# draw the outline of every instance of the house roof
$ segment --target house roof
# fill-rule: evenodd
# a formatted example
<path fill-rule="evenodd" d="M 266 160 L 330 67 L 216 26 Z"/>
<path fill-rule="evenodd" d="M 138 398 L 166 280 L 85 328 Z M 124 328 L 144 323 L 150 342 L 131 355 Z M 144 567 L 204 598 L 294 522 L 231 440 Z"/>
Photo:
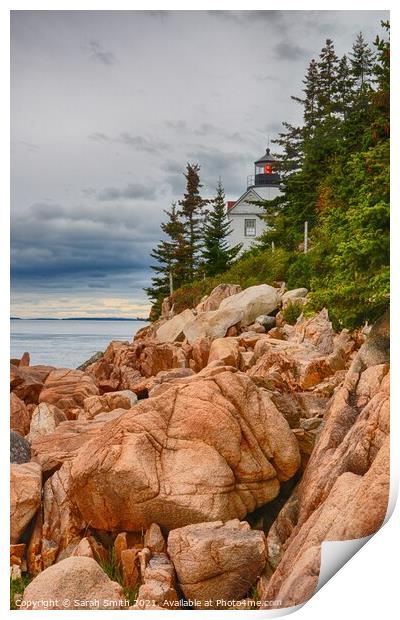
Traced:
<path fill-rule="evenodd" d="M 229 212 L 237 205 L 241 202 L 248 196 L 253 195 L 256 201 L 261 200 L 263 199 L 261 195 L 260 194 L 256 192 L 254 188 L 248 188 L 240 197 L 240 198 L 235 201 L 228 201 L 227 204 L 227 211 Z"/>

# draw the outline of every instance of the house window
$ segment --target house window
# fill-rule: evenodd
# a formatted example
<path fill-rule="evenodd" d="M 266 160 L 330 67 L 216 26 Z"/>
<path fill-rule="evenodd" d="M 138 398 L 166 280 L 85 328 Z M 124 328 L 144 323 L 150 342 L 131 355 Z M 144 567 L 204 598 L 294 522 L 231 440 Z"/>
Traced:
<path fill-rule="evenodd" d="M 245 219 L 244 226 L 244 233 L 246 237 L 250 236 L 255 237 L 256 235 L 256 219 Z"/>

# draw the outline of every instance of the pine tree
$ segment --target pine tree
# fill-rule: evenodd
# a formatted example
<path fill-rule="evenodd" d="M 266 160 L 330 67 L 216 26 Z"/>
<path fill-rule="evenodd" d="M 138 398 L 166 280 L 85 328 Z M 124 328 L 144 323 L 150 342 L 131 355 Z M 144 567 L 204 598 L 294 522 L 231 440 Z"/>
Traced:
<path fill-rule="evenodd" d="M 204 208 L 208 202 L 201 197 L 200 193 L 201 185 L 199 176 L 200 166 L 197 164 L 189 164 L 188 162 L 185 175 L 186 181 L 186 191 L 183 199 L 179 201 L 180 210 L 179 213 L 182 219 L 184 228 L 184 236 L 186 243 L 186 276 L 188 281 L 193 281 L 200 264 L 203 234 L 204 219 L 206 215 Z"/>
<path fill-rule="evenodd" d="M 318 114 L 322 121 L 328 117 L 331 117 L 335 109 L 338 84 L 337 83 L 339 62 L 334 47 L 333 41 L 327 38 L 325 46 L 322 49 L 319 57 L 320 59 L 317 64 L 319 80 L 318 87 L 317 98 Z"/>
<path fill-rule="evenodd" d="M 226 215 L 225 194 L 221 180 L 218 181 L 216 197 L 213 201 L 212 208 L 208 215 L 207 220 L 204 226 L 204 248 L 202 253 L 203 257 L 205 273 L 209 276 L 215 275 L 226 271 L 241 249 L 242 244 L 229 248 L 228 237 L 231 232 L 231 227 Z"/>
<path fill-rule="evenodd" d="M 379 140 L 389 138 L 390 132 L 390 39 L 383 39 L 377 36 L 374 44 L 377 50 L 376 60 L 373 67 L 374 81 L 377 85 L 377 90 L 372 95 L 372 105 L 374 113 L 374 120 L 371 126 L 371 130 L 370 137 L 375 144 Z M 381 25 L 389 34 L 389 22 L 382 21 Z"/>
<path fill-rule="evenodd" d="M 353 110 L 354 102 L 354 87 L 355 79 L 348 59 L 345 54 L 341 59 L 338 66 L 337 84 L 336 103 L 336 112 L 340 115 L 342 119 L 347 119 Z"/>
<path fill-rule="evenodd" d="M 292 95 L 291 99 L 303 105 L 304 109 L 303 113 L 304 125 L 307 131 L 307 136 L 311 136 L 318 120 L 318 94 L 320 86 L 319 81 L 319 70 L 317 62 L 313 58 L 310 63 L 304 81 L 303 79 L 304 89 L 303 88 L 304 98 L 300 98 Z"/>
<path fill-rule="evenodd" d="M 170 294 L 170 274 L 172 275 L 174 288 L 177 288 L 185 282 L 187 247 L 184 236 L 184 228 L 175 205 L 173 202 L 170 211 L 164 211 L 167 216 L 167 221 L 161 224 L 161 228 L 167 237 L 160 241 L 150 254 L 152 258 L 156 261 L 155 265 L 150 267 L 157 273 L 152 279 L 152 286 L 145 289 L 148 296 L 156 306 L 155 310 L 158 311 L 163 299 Z"/>
<path fill-rule="evenodd" d="M 370 84 L 373 78 L 374 54 L 369 46 L 364 39 L 361 31 L 357 37 L 350 54 L 350 58 L 351 72 L 354 78 L 356 87 L 358 92 L 362 92 L 366 86 Z"/>

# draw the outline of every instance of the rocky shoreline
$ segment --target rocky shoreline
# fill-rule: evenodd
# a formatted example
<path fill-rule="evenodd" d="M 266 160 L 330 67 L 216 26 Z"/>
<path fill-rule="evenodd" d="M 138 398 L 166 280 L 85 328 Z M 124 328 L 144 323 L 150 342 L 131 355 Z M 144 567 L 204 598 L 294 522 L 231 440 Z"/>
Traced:
<path fill-rule="evenodd" d="M 161 319 L 137 333 L 132 343 L 112 341 L 105 352 L 76 370 L 29 365 L 29 354 L 11 362 L 11 525 L 10 558 L 13 608 L 76 609 L 146 609 L 150 608 L 237 609 L 288 607 L 306 601 L 315 591 L 319 577 L 321 543 L 325 540 L 347 540 L 371 535 L 380 527 L 386 514 L 389 485 L 389 328 L 386 316 L 366 335 L 365 330 L 333 332 L 327 309 L 308 317 L 301 314 L 293 326 L 285 321 L 287 306 L 306 307 L 307 289 L 285 291 L 283 286 L 256 285 L 243 291 L 237 285 L 221 284 L 195 308 L 176 314 L 165 299 Z"/>

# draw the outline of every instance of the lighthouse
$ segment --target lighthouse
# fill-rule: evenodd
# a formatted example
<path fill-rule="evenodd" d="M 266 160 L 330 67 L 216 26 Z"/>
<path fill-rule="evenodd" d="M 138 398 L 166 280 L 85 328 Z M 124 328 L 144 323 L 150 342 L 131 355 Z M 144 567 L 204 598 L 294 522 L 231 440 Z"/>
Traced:
<path fill-rule="evenodd" d="M 254 162 L 254 175 L 249 176 L 247 180 L 247 187 L 253 187 L 257 188 L 268 187 L 275 187 L 279 189 L 280 183 L 280 176 L 277 170 L 277 159 L 271 155 L 269 146 L 267 148 L 265 154 L 260 158 Z"/>
<path fill-rule="evenodd" d="M 242 252 L 248 250 L 254 242 L 264 231 L 266 227 L 266 222 L 259 217 L 264 214 L 264 209 L 255 203 L 264 200 L 272 200 L 280 194 L 280 176 L 277 164 L 277 159 L 271 154 L 269 146 L 267 147 L 264 155 L 254 162 L 254 174 L 247 176 L 247 188 L 241 196 L 235 201 L 228 201 L 227 206 L 227 216 L 231 226 L 231 234 L 229 240 L 231 247 L 242 242 Z"/>

